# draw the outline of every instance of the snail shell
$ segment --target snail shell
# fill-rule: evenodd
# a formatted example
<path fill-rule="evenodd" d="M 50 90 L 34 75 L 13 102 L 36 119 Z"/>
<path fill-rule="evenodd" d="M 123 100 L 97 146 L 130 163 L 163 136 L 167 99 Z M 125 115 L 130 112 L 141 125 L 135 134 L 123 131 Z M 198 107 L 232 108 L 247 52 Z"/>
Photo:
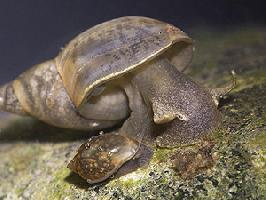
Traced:
<path fill-rule="evenodd" d="M 56 64 L 58 71 L 62 77 L 63 83 L 71 99 L 76 107 L 80 106 L 92 92 L 96 88 L 108 81 L 114 79 L 132 71 L 138 67 L 142 67 L 142 64 L 163 54 L 171 60 L 175 66 L 181 69 L 187 66 L 192 57 L 192 40 L 183 32 L 177 28 L 169 24 L 153 19 L 145 17 L 131 16 L 133 17 L 121 17 L 95 26 L 80 34 L 66 46 L 56 59 Z"/>

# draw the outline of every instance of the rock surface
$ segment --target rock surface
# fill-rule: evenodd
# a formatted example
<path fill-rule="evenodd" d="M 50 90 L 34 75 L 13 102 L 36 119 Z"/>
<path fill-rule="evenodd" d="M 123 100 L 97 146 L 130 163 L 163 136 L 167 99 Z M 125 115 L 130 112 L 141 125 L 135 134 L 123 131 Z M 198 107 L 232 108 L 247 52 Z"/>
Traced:
<path fill-rule="evenodd" d="M 81 143 L 88 138 L 88 133 L 53 128 L 32 119 L 13 116 L 0 115 L 0 199 L 86 199 L 90 200 L 113 199 L 214 199 L 266 199 L 266 53 L 266 29 L 255 27 L 247 28 L 243 27 L 229 30 L 213 30 L 200 28 L 191 30 L 191 36 L 195 39 L 196 51 L 193 63 L 188 73 L 195 79 L 209 87 L 217 87 L 222 86 L 231 80 L 230 70 L 235 69 L 237 76 L 237 87 L 221 101 L 219 108 L 223 115 L 223 127 L 212 135 L 197 143 L 192 145 L 176 147 L 175 149 L 157 149 L 149 166 L 115 180 L 92 186 L 85 182 L 66 168 L 67 163 L 75 154 Z"/>

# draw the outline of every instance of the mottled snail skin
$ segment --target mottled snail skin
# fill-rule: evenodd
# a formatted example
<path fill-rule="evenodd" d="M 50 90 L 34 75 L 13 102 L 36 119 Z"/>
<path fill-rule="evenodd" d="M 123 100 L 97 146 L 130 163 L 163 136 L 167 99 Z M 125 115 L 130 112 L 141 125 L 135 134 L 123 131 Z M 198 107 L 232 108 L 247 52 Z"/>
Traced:
<path fill-rule="evenodd" d="M 34 66 L 12 82 L 0 87 L 0 110 L 32 116 L 49 124 L 60 127 L 83 130 L 102 130 L 122 123 L 122 127 L 109 133 L 93 137 L 82 145 L 68 167 L 90 183 L 97 183 L 105 180 L 117 172 L 120 174 L 124 174 L 147 164 L 152 155 L 152 149 L 156 145 L 163 147 L 171 147 L 181 143 L 190 143 L 217 128 L 220 122 L 220 116 L 217 110 L 218 98 L 229 90 L 231 86 L 214 90 L 205 89 L 194 82 L 181 71 L 187 67 L 191 60 L 193 48 L 192 41 L 186 34 L 174 26 L 151 18 L 134 16 L 118 18 L 95 26 L 82 33 L 72 40 L 55 58 Z"/>
<path fill-rule="evenodd" d="M 178 71 L 169 61 L 169 60 L 163 57 L 160 57 L 148 63 L 146 67 L 137 72 L 133 79 L 133 83 L 137 85 L 143 97 L 146 98 L 146 102 L 152 107 L 153 121 L 157 124 L 161 125 L 160 129 L 159 137 L 157 137 L 157 145 L 164 147 L 169 147 L 181 143 L 188 143 L 201 136 L 210 132 L 220 124 L 220 114 L 217 109 L 217 107 L 214 103 L 213 98 L 209 91 L 197 84 L 184 74 Z"/>

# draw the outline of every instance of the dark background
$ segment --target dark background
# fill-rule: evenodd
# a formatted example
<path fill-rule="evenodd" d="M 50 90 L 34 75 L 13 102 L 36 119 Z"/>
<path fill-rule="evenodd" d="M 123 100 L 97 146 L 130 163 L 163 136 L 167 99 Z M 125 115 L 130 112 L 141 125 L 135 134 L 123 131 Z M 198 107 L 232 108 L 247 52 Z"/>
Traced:
<path fill-rule="evenodd" d="M 212 0 L 162 0 L 158 1 L 154 0 L 148 1 L 141 0 L 137 1 L 115 0 L 49 0 L 0 0 L 0 84 L 15 78 L 20 73 L 32 65 L 53 57 L 54 57 L 62 46 L 80 32 L 85 30 L 91 26 L 104 21 L 121 16 L 130 15 L 140 15 L 147 16 L 163 20 L 176 25 L 187 32 L 190 28 L 200 26 L 206 26 L 223 30 L 223 27 L 227 27 L 242 26 L 251 27 L 255 25 L 266 26 L 266 1 L 262 0 L 222 0 L 218 1 Z"/>

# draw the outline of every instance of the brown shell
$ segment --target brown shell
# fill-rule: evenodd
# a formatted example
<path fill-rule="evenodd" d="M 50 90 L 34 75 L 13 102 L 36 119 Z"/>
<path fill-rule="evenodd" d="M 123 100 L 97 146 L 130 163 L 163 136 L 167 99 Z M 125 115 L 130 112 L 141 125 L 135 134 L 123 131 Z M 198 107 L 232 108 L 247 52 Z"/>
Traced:
<path fill-rule="evenodd" d="M 151 18 L 135 16 L 117 18 L 95 26 L 82 33 L 72 40 L 62 51 L 56 59 L 56 63 L 58 70 L 61 75 L 64 85 L 68 93 L 74 104 L 78 107 L 93 90 L 93 89 L 109 80 L 113 79 L 133 70 L 142 64 L 165 52 L 166 55 L 181 68 L 186 66 L 190 62 L 192 55 L 192 41 L 186 34 L 174 26 Z M 174 51 L 166 51 L 169 49 Z"/>

